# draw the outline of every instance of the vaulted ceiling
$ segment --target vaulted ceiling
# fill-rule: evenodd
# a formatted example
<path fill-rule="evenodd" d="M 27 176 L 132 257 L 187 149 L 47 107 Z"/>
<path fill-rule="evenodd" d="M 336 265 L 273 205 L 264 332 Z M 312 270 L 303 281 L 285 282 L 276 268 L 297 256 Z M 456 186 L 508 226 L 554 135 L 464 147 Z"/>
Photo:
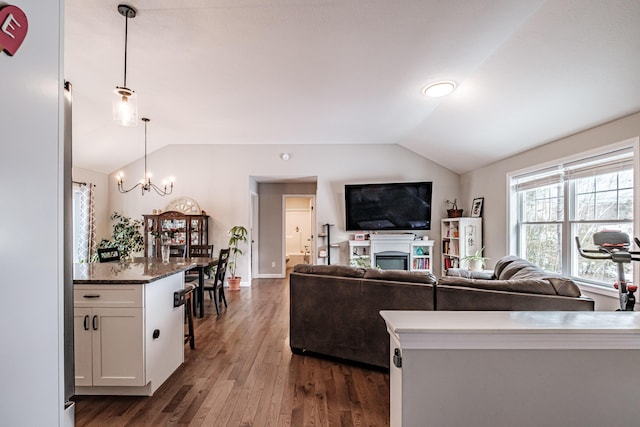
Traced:
<path fill-rule="evenodd" d="M 636 0 L 154 0 L 130 0 L 127 4 L 137 9 L 137 16 L 129 20 L 128 35 L 127 86 L 138 93 L 140 117 L 151 117 L 149 151 L 171 144 L 398 144 L 462 174 L 514 154 L 640 110 L 640 2 Z M 117 12 L 117 0 L 65 0 L 65 78 L 73 83 L 73 136 L 74 166 L 109 173 L 143 156 L 143 127 L 121 127 L 110 118 L 112 89 L 123 84 L 125 19 Z M 458 83 L 455 93 L 443 98 L 427 98 L 420 93 L 425 84 L 444 79 Z"/>

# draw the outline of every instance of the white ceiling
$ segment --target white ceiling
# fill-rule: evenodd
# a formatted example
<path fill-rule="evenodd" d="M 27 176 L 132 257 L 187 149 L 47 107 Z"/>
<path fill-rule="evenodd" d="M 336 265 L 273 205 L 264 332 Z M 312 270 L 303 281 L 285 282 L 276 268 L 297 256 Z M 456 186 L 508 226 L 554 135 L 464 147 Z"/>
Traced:
<path fill-rule="evenodd" d="M 640 110 L 640 0 L 170 0 L 132 0 L 127 3 L 137 9 L 137 16 L 129 21 L 127 85 L 138 93 L 140 117 L 149 117 L 149 152 L 170 144 L 398 144 L 462 174 L 514 154 Z M 125 19 L 117 11 L 118 0 L 65 0 L 65 76 L 73 85 L 73 136 L 74 166 L 109 173 L 143 156 L 144 127 L 120 127 L 111 120 L 111 90 L 123 84 Z M 458 90 L 446 98 L 430 99 L 421 95 L 422 86 L 442 78 L 457 81 Z"/>

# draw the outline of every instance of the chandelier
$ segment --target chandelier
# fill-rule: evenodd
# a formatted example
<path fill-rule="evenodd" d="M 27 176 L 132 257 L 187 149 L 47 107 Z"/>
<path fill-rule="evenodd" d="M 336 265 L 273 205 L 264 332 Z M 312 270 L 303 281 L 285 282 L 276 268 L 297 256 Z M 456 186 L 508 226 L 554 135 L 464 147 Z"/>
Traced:
<path fill-rule="evenodd" d="M 116 8 L 120 14 L 125 17 L 125 38 L 124 61 L 124 81 L 123 86 L 118 86 L 114 89 L 113 106 L 113 119 L 119 122 L 124 126 L 136 126 L 138 117 L 137 104 L 137 96 L 134 90 L 127 87 L 126 79 L 127 75 L 127 50 L 128 28 L 128 19 L 136 17 L 136 10 L 127 5 L 121 4 Z"/>
<path fill-rule="evenodd" d="M 163 182 L 163 189 L 157 186 L 151 182 L 151 177 L 147 170 L 147 125 L 150 120 L 151 119 L 145 118 L 140 119 L 144 122 L 145 132 L 144 166 L 144 176 L 142 180 L 132 187 L 128 189 L 124 189 L 124 178 L 122 173 L 117 174 L 117 182 L 119 193 L 127 193 L 137 188 L 141 188 L 141 193 L 144 197 L 145 192 L 149 192 L 153 189 L 158 195 L 163 196 L 171 194 L 173 189 L 173 179 L 169 179 L 169 186 L 167 189 L 167 184 Z"/>

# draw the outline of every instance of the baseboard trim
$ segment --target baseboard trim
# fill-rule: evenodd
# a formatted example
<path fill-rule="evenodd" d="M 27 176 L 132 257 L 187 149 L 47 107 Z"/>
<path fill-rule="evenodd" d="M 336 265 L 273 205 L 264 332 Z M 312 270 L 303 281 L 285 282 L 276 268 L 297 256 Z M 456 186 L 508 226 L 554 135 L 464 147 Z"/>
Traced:
<path fill-rule="evenodd" d="M 256 276 L 256 278 L 284 278 L 287 276 L 281 273 L 276 273 L 278 274 L 261 274 Z"/>

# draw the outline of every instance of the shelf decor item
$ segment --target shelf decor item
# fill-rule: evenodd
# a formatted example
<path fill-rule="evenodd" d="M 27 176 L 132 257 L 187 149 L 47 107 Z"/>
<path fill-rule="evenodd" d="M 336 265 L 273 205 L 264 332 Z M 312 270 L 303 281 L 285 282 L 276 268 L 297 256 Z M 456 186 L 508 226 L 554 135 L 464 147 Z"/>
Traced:
<path fill-rule="evenodd" d="M 480 271 L 486 266 L 486 262 L 489 258 L 481 256 L 484 248 L 484 247 L 478 250 L 472 255 L 467 256 L 460 258 L 460 262 L 466 262 L 469 270 L 474 271 Z"/>
<path fill-rule="evenodd" d="M 463 209 L 458 209 L 457 203 L 457 199 L 452 200 L 454 201 L 446 200 L 446 204 L 451 207 L 447 210 L 447 214 L 449 218 L 457 218 L 462 217 L 463 213 Z"/>
<path fill-rule="evenodd" d="M 484 197 L 479 197 L 481 198 L 475 198 L 473 201 L 472 208 L 471 217 L 477 218 L 482 216 Z"/>

